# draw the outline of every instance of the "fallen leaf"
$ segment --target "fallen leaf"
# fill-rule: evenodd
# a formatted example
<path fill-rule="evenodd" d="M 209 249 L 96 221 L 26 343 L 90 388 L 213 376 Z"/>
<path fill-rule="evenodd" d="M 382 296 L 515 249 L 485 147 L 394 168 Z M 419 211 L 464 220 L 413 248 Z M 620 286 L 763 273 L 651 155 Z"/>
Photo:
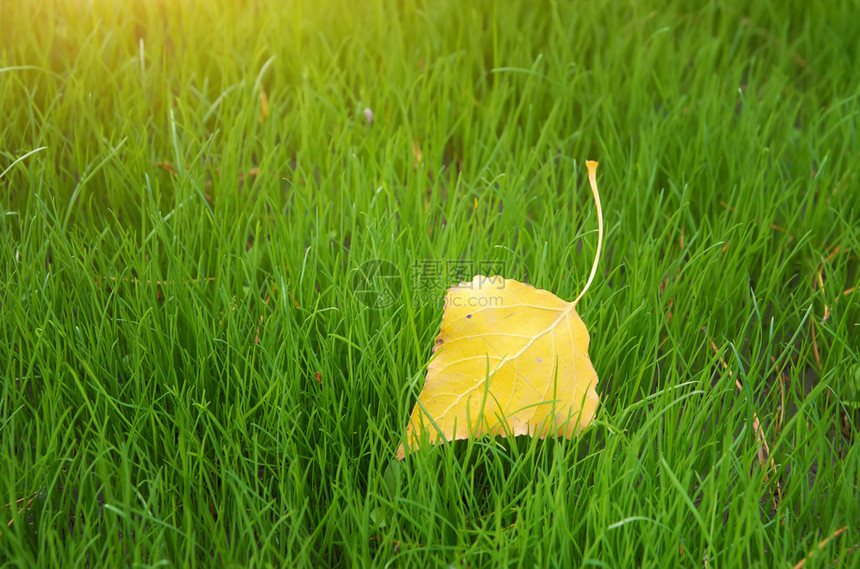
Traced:
<path fill-rule="evenodd" d="M 598 246 L 590 277 L 579 296 L 572 302 L 564 301 L 548 291 L 498 276 L 486 277 L 479 275 L 448 290 L 441 327 L 434 346 L 434 357 L 429 364 L 424 387 L 412 412 L 404 441 L 396 452 L 400 459 L 426 442 L 432 444 L 488 434 L 502 436 L 528 435 L 543 438 L 547 436 L 574 437 L 592 422 L 600 399 L 596 391 L 598 377 L 588 355 L 589 333 L 574 307 L 593 281 L 599 259 L 603 229 L 602 213 L 596 183 L 596 162 L 587 161 L 588 174 L 598 211 Z"/>
<path fill-rule="evenodd" d="M 421 442 L 421 432 L 428 432 L 430 443 L 440 442 L 440 435 L 449 440 L 484 435 L 573 436 L 592 421 L 599 399 L 595 389 L 597 376 L 587 353 L 589 334 L 573 305 L 550 293 L 510 279 L 477 277 L 448 291 L 441 329 L 434 348 L 436 356 L 429 365 L 426 382 L 407 428 L 407 441 L 412 449 Z M 398 457 L 405 457 L 405 448 L 400 447 Z"/>

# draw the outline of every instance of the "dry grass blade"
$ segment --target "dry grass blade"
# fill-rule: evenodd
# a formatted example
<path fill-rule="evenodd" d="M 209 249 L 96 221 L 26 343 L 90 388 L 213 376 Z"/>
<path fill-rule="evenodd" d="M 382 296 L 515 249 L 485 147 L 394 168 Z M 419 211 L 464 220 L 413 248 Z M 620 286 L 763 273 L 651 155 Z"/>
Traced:
<path fill-rule="evenodd" d="M 33 494 L 28 497 L 26 496 L 15 501 L 15 506 L 20 504 L 27 500 L 27 503 L 18 510 L 18 515 L 20 515 L 26 510 L 30 508 L 35 499 L 38 495 L 38 492 L 34 492 Z M 14 522 L 14 519 L 10 519 L 6 525 L 7 528 L 11 528 Z M 13 504 L 6 504 L 3 508 L 11 508 Z M 2 537 L 2 532 L 0 532 L 0 537 Z"/>
<path fill-rule="evenodd" d="M 822 549 L 832 540 L 839 536 L 847 530 L 847 526 L 844 526 L 837 530 L 832 534 L 817 544 L 816 548 L 810 551 L 805 558 L 798 562 L 792 569 L 800 569 L 805 566 L 806 562 Z"/>
<path fill-rule="evenodd" d="M 753 410 L 753 430 L 759 445 L 757 449 L 757 453 L 759 461 L 762 467 L 766 469 L 769 465 L 771 470 L 776 474 L 777 470 L 774 462 L 771 456 L 771 451 L 759 419 L 757 413 Z M 729 369 L 727 364 L 720 355 L 718 359 L 723 369 L 734 379 L 736 387 L 739 393 L 743 393 L 743 386 L 739 380 L 733 376 L 733 372 Z M 774 508 L 778 507 L 778 502 L 782 499 L 780 482 L 777 478 L 777 498 L 772 498 Z M 710 339 L 710 344 L 715 354 L 720 353 L 713 339 Z M 766 470 L 765 475 L 765 482 L 769 481 L 769 477 Z"/>

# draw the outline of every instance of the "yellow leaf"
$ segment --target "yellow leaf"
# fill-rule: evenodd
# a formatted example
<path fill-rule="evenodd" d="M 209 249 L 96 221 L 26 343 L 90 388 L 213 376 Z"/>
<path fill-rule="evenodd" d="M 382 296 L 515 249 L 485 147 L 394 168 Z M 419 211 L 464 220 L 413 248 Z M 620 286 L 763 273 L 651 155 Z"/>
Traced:
<path fill-rule="evenodd" d="M 602 240 L 602 216 L 595 178 L 596 162 L 588 161 L 589 178 L 597 205 L 599 234 L 596 258 L 588 282 L 576 300 L 568 303 L 551 293 L 511 279 L 477 276 L 471 281 L 451 288 L 447 293 L 440 333 L 437 337 L 423 390 L 412 412 L 405 439 L 397 450 L 400 459 L 426 441 L 431 444 L 487 434 L 505 436 L 516 435 L 573 437 L 592 422 L 599 400 L 596 388 L 598 378 L 588 355 L 589 333 L 574 307 L 595 276 Z"/>

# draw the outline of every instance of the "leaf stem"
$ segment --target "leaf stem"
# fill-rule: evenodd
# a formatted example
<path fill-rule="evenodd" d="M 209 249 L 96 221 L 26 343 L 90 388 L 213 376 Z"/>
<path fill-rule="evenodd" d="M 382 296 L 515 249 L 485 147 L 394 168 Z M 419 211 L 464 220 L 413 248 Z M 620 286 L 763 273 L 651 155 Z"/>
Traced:
<path fill-rule="evenodd" d="M 588 180 L 595 200 L 598 217 L 598 243 L 594 262 L 587 283 L 572 304 L 575 306 L 589 288 L 595 276 L 599 262 L 600 257 L 604 231 L 602 209 L 596 179 L 596 170 L 598 165 L 598 161 L 586 160 L 586 166 L 588 174 Z"/>

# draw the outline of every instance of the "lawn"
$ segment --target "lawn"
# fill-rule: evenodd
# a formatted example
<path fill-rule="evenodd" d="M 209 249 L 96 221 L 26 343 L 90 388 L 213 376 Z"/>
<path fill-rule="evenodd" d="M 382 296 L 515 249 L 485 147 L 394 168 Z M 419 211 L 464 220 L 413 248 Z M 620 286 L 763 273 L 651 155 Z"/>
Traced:
<path fill-rule="evenodd" d="M 860 40 L 855 2 L 521 2 L 442 0 L 211 1 L 0 0 L 0 567 L 581 567 L 860 567 L 860 186 Z M 479 273 L 523 281 L 572 301 L 588 280 L 597 245 L 597 213 L 586 178 L 585 160 L 597 160 L 605 230 L 600 270 L 576 309 L 589 330 L 600 403 L 593 423 L 577 438 L 486 437 L 423 448 L 401 460 L 394 457 L 425 379 L 448 288 Z"/>

